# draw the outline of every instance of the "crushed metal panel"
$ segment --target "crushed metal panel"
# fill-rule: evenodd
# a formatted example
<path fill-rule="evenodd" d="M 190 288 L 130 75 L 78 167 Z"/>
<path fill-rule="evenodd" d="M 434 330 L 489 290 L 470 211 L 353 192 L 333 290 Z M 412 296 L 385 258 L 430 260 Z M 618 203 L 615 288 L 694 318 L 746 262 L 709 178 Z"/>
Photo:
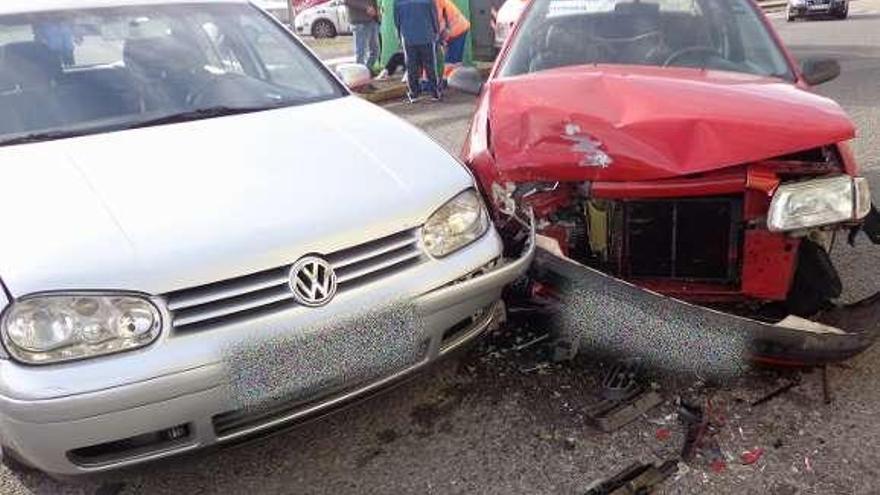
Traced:
<path fill-rule="evenodd" d="M 849 140 L 855 136 L 854 126 L 839 105 L 828 99 L 772 78 L 731 76 L 717 72 L 697 72 L 690 69 L 603 66 L 599 68 L 573 67 L 543 71 L 539 76 L 492 79 L 485 97 L 490 99 L 490 139 L 498 173 L 503 180 L 520 181 L 543 180 L 638 181 L 663 179 L 707 172 Z M 584 149 L 591 151 L 597 148 L 591 143 L 599 143 L 608 160 L 595 161 L 592 166 L 584 166 Z M 810 125 L 791 131 L 792 114 Z"/>

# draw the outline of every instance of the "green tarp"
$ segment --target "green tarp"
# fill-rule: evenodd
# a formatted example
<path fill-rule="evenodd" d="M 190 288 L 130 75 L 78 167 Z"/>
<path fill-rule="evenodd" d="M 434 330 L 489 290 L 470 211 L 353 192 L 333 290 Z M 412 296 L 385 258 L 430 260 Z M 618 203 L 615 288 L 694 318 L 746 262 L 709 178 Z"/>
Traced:
<path fill-rule="evenodd" d="M 394 23 L 393 12 L 394 0 L 378 0 L 382 13 L 382 20 L 380 33 L 381 41 L 381 52 L 380 63 L 384 66 L 390 58 L 395 52 L 400 51 L 398 35 Z M 453 0 L 456 5 L 461 11 L 466 18 L 471 19 L 469 0 Z M 471 34 L 469 31 L 464 57 L 464 65 L 472 65 L 472 60 Z"/>

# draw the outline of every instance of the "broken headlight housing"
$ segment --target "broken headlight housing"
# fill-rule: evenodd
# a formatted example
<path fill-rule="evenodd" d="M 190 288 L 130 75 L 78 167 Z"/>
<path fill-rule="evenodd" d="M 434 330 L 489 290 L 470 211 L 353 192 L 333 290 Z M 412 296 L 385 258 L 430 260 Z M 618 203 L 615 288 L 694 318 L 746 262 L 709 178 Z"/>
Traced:
<path fill-rule="evenodd" d="M 768 230 L 776 232 L 789 231 L 859 220 L 865 217 L 870 210 L 871 200 L 867 179 L 844 175 L 785 184 L 778 187 L 771 202 L 767 220 Z"/>
<path fill-rule="evenodd" d="M 52 294 L 32 297 L 17 301 L 8 307 L 0 323 L 0 336 L 7 351 L 14 359 L 27 364 L 49 364 L 110 354 L 147 346 L 157 339 L 161 330 L 161 316 L 155 305 L 144 297 L 125 294 Z"/>
<path fill-rule="evenodd" d="M 463 192 L 444 205 L 433 214 L 425 224 L 422 230 L 422 236 L 425 248 L 434 257 L 444 257 L 464 247 L 482 237 L 490 227 L 489 217 L 482 200 L 474 190 L 470 189 Z"/>

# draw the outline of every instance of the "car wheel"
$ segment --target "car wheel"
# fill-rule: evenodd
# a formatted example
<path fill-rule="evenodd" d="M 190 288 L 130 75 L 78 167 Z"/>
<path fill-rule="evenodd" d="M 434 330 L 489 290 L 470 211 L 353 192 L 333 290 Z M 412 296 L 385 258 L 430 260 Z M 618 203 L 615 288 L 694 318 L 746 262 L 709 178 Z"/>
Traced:
<path fill-rule="evenodd" d="M 847 3 L 844 8 L 844 9 L 837 17 L 842 20 L 847 18 L 848 16 L 849 4 Z"/>
<path fill-rule="evenodd" d="M 796 20 L 796 16 L 790 11 L 792 10 L 787 10 L 786 17 L 787 22 L 793 22 Z"/>
<path fill-rule="evenodd" d="M 336 37 L 337 33 L 335 26 L 329 21 L 325 19 L 321 19 L 314 22 L 312 26 L 312 36 L 319 39 L 332 38 Z"/>

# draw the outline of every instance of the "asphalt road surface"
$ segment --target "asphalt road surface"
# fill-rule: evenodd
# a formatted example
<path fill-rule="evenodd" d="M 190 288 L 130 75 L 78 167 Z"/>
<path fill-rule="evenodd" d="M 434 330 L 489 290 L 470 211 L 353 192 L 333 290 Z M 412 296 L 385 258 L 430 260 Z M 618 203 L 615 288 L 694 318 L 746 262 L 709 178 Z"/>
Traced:
<path fill-rule="evenodd" d="M 584 409 L 595 400 L 596 378 L 603 364 L 583 355 L 575 363 L 534 369 L 541 361 L 534 346 L 518 352 L 509 348 L 545 331 L 539 320 L 507 326 L 505 332 L 457 359 L 448 361 L 389 393 L 271 439 L 232 450 L 216 451 L 105 478 L 58 483 L 37 474 L 16 476 L 0 469 L 0 494 L 58 493 L 113 494 L 312 493 L 316 494 L 409 493 L 581 493 L 594 479 L 611 475 L 635 461 L 655 461 L 675 455 L 682 443 L 683 429 L 667 416 L 675 410 L 671 401 L 680 396 L 703 399 L 709 396 L 727 420 L 717 438 L 728 463 L 720 474 L 702 466 L 687 468 L 663 486 L 662 493 L 868 494 L 880 492 L 880 348 L 868 352 L 847 364 L 830 370 L 834 402 L 823 404 L 820 375 L 806 374 L 799 386 L 760 406 L 749 404 L 786 383 L 789 377 L 772 373 L 753 374 L 731 383 L 711 385 L 679 377 L 655 376 L 652 381 L 670 401 L 635 423 L 612 434 L 601 433 L 585 424 Z M 880 189 L 880 18 L 880 0 L 854 1 L 851 20 L 777 23 L 785 39 L 800 57 L 830 53 L 842 60 L 843 76 L 819 91 L 840 101 L 856 121 L 860 132 L 854 148 L 875 191 Z M 416 124 L 448 148 L 457 152 L 473 107 L 473 98 L 457 95 L 442 104 L 417 105 L 391 104 L 387 108 Z M 880 281 L 865 268 L 880 268 L 880 259 L 864 246 L 843 263 L 844 271 L 860 277 L 850 294 L 871 292 Z M 740 465 L 740 454 L 757 446 L 765 452 L 754 465 Z"/>

